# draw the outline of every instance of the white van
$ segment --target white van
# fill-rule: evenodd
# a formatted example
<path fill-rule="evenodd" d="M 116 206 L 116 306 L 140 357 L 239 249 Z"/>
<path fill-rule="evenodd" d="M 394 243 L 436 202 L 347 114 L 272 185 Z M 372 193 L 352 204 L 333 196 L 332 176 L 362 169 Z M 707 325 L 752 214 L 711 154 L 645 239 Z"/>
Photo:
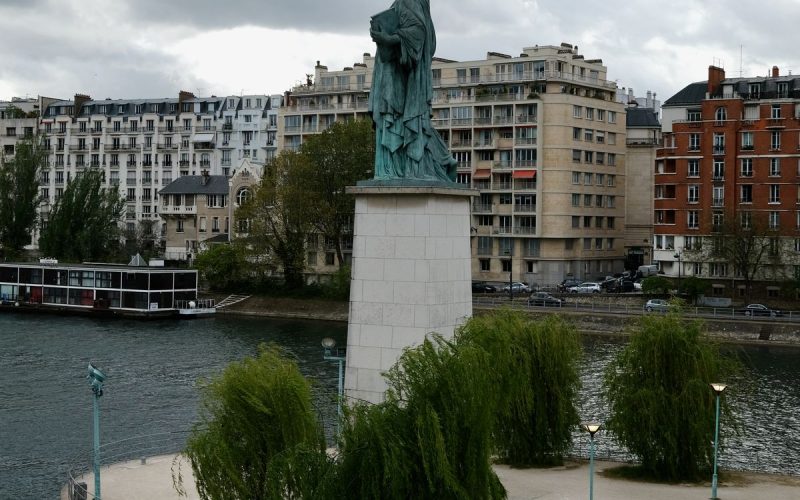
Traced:
<path fill-rule="evenodd" d="M 657 265 L 653 264 L 651 265 L 645 265 L 639 266 L 638 271 L 642 277 L 645 277 L 658 274 L 659 270 Z"/>

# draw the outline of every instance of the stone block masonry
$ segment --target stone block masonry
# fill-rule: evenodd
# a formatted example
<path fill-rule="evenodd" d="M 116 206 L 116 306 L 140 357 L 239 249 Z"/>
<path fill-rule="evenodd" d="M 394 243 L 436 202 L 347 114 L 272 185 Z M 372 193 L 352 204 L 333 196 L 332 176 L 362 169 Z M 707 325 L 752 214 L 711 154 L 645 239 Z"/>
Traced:
<path fill-rule="evenodd" d="M 404 348 L 419 345 L 432 331 L 450 338 L 457 327 L 472 315 L 470 232 L 470 200 L 477 192 L 467 189 L 426 186 L 418 187 L 398 187 L 359 186 L 348 189 L 356 196 L 351 291 L 348 330 L 345 387 L 347 397 L 376 403 L 382 401 L 387 386 L 383 375 L 398 359 Z"/>

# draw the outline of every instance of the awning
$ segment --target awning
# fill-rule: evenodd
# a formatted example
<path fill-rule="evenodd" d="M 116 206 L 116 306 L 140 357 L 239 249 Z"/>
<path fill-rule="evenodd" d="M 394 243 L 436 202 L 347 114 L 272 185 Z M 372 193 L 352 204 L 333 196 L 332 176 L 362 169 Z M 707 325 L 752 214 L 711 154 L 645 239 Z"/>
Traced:
<path fill-rule="evenodd" d="M 532 179 L 536 178 L 537 170 L 514 170 L 512 176 L 515 179 Z"/>
<path fill-rule="evenodd" d="M 490 178 L 491 174 L 491 170 L 489 169 L 478 169 L 474 172 L 473 177 L 475 179 L 486 179 Z"/>
<path fill-rule="evenodd" d="M 212 133 L 199 133 L 201 134 L 196 134 L 193 139 L 193 142 L 198 143 L 213 142 L 214 140 L 214 134 Z"/>

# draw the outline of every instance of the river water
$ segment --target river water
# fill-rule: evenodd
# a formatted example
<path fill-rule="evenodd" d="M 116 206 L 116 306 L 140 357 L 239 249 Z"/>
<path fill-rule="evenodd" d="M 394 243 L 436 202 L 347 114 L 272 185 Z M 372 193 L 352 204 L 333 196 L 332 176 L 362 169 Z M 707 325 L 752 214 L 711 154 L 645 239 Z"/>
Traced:
<path fill-rule="evenodd" d="M 4 314 L 0 316 L 0 498 L 40 500 L 57 497 L 67 467 L 79 460 L 88 466 L 92 439 L 91 419 L 92 395 L 86 377 L 86 366 L 91 361 L 108 375 L 101 403 L 101 441 L 105 443 L 156 433 L 181 433 L 187 431 L 198 415 L 198 381 L 220 372 L 227 363 L 256 353 L 258 344 L 272 341 L 290 350 L 297 358 L 301 371 L 315 381 L 315 404 L 328 429 L 335 419 L 336 365 L 322 360 L 321 338 L 331 336 L 342 346 L 347 335 L 344 323 L 289 321 L 224 317 L 193 321 L 162 320 L 149 322 L 62 317 Z M 748 378 L 754 382 L 754 391 L 740 396 L 743 410 L 743 437 L 730 440 L 721 460 L 723 467 L 800 474 L 800 421 L 795 414 L 800 405 L 800 350 L 776 347 L 764 348 L 734 348 L 749 361 Z M 617 340 L 587 336 L 581 368 L 583 383 L 579 406 L 582 418 L 602 420 L 607 411 L 599 395 L 601 370 L 623 344 Z M 599 454 L 624 459 L 624 454 L 601 432 L 597 439 Z M 584 437 L 577 435 L 576 453 L 583 453 Z M 151 448 L 152 454 L 176 450 Z"/>

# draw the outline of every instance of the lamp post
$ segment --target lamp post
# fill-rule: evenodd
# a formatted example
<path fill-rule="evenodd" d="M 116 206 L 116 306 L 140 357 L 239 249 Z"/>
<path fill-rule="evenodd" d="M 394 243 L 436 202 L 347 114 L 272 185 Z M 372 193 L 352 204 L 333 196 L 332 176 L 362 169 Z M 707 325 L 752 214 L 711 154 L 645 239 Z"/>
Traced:
<path fill-rule="evenodd" d="M 337 436 L 339 435 L 342 416 L 343 390 L 343 381 L 344 375 L 343 370 L 346 357 L 345 349 L 341 348 L 335 348 L 336 344 L 335 339 L 328 337 L 322 339 L 322 345 L 324 349 L 323 359 L 327 361 L 333 361 L 338 362 L 338 389 L 337 412 Z"/>
<path fill-rule="evenodd" d="M 99 415 L 99 399 L 103 394 L 103 386 L 106 376 L 90 362 L 88 368 L 88 377 L 93 394 L 93 464 L 94 486 L 94 500 L 101 500 L 100 468 L 100 452 Z"/>
<path fill-rule="evenodd" d="M 710 385 L 716 396 L 716 413 L 715 426 L 714 449 L 714 461 L 713 466 L 712 487 L 711 500 L 718 500 L 717 493 L 718 478 L 717 471 L 718 444 L 719 434 L 720 408 L 720 397 L 722 393 L 726 388 L 726 384 L 718 383 L 711 383 Z"/>
<path fill-rule="evenodd" d="M 513 302 L 513 255 L 511 249 L 505 251 L 505 255 L 507 255 L 509 259 L 509 300 Z"/>
<path fill-rule="evenodd" d="M 583 429 L 589 433 L 590 437 L 590 456 L 589 479 L 589 500 L 593 500 L 593 487 L 594 465 L 594 456 L 595 452 L 594 441 L 594 435 L 601 429 L 601 424 L 597 423 L 583 423 L 581 425 Z"/>

